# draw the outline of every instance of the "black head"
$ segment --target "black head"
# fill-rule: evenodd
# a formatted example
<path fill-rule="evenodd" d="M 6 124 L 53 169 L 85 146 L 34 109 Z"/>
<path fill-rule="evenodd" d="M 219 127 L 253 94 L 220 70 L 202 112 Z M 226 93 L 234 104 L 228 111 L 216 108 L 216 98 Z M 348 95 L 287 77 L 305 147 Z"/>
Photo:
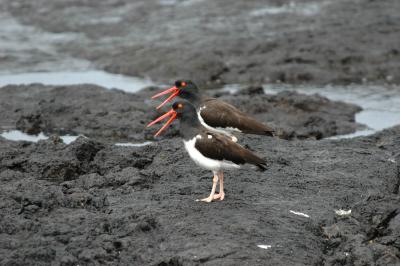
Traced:
<path fill-rule="evenodd" d="M 193 135 L 193 129 L 201 125 L 198 119 L 195 107 L 189 102 L 185 100 L 175 102 L 172 106 L 172 109 L 163 115 L 154 120 L 147 125 L 147 127 L 151 126 L 167 118 L 169 118 L 167 122 L 163 126 L 154 136 L 158 136 L 176 119 L 181 119 L 180 127 L 180 131 L 181 135 L 185 137 Z"/>
<path fill-rule="evenodd" d="M 194 106 L 189 102 L 185 100 L 181 100 L 183 101 L 177 101 L 173 103 L 172 108 L 177 114 L 178 119 L 179 118 L 186 117 L 192 117 L 193 119 L 197 119 L 196 114 L 196 110 Z"/>
<path fill-rule="evenodd" d="M 192 81 L 188 80 L 179 80 L 175 81 L 175 86 L 174 86 L 159 93 L 151 97 L 154 99 L 169 93 L 171 93 L 169 97 L 162 102 L 157 108 L 158 109 L 159 109 L 167 103 L 169 102 L 176 97 L 179 96 L 184 99 L 188 100 L 196 106 L 198 105 L 200 97 L 199 98 L 198 92 L 198 88 Z"/>
<path fill-rule="evenodd" d="M 190 80 L 178 80 L 176 81 L 175 82 L 175 87 L 179 89 L 179 95 L 180 97 L 185 99 L 192 100 L 192 98 L 196 97 L 199 90 L 195 83 Z"/>

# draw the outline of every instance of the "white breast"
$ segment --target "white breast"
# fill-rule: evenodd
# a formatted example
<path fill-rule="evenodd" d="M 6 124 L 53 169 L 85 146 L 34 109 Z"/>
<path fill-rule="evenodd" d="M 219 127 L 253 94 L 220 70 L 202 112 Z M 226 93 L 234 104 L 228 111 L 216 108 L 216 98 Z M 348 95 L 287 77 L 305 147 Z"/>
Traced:
<path fill-rule="evenodd" d="M 223 161 L 211 159 L 206 157 L 199 152 L 195 147 L 196 140 L 200 138 L 202 136 L 198 135 L 192 139 L 188 141 L 184 141 L 184 144 L 187 151 L 192 160 L 198 165 L 209 170 L 214 171 L 218 171 L 222 169 L 231 168 L 240 168 L 240 166 L 232 162 L 223 160 Z"/>

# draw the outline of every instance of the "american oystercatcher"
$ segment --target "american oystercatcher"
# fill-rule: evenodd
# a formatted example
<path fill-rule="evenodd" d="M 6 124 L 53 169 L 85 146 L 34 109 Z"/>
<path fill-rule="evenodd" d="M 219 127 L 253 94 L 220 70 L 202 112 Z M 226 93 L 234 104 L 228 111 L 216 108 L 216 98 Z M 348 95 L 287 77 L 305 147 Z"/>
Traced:
<path fill-rule="evenodd" d="M 156 108 L 159 109 L 174 98 L 178 96 L 191 102 L 196 109 L 198 118 L 203 126 L 214 132 L 222 133 L 231 137 L 233 141 L 237 142 L 237 138 L 231 134 L 234 132 L 240 132 L 248 134 L 252 134 L 274 136 L 274 130 L 270 127 L 258 121 L 231 105 L 223 101 L 213 98 L 201 95 L 197 86 L 191 80 L 178 80 L 173 87 L 157 94 L 151 98 L 154 99 L 166 94 L 173 93 Z"/>
<path fill-rule="evenodd" d="M 174 103 L 171 110 L 153 121 L 147 125 L 149 127 L 169 117 L 169 119 L 159 131 L 154 136 L 160 135 L 176 118 L 180 119 L 180 134 L 183 139 L 184 145 L 191 158 L 196 164 L 213 172 L 213 183 L 211 193 L 207 198 L 201 199 L 201 201 L 210 202 L 215 199 L 223 200 L 225 196 L 223 184 L 223 169 L 240 168 L 240 165 L 247 163 L 252 164 L 263 170 L 267 168 L 265 160 L 259 157 L 235 142 L 225 135 L 211 131 L 202 125 L 198 119 L 197 113 L 195 108 L 189 101 L 179 101 Z M 216 186 L 219 179 L 220 183 L 219 193 L 215 195 Z"/>

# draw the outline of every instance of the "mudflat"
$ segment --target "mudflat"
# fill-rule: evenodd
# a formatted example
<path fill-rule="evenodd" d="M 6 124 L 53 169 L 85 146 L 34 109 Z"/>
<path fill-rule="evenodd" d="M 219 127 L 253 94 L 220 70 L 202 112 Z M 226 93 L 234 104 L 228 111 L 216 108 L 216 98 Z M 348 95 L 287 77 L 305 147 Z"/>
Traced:
<path fill-rule="evenodd" d="M 203 92 L 228 102 L 277 129 L 277 137 L 239 136 L 239 142 L 268 161 L 268 169 L 262 173 L 249 168 L 225 172 L 225 201 L 207 204 L 195 202 L 208 194 L 212 177 L 209 172 L 198 167 L 187 156 L 175 124 L 160 138 L 154 139 L 155 128 L 146 128 L 146 124 L 166 110 L 155 111 L 156 101 L 150 101 L 150 96 L 160 91 L 160 87 L 148 87 L 134 94 L 90 84 L 56 86 L 39 84 L 16 85 L 19 81 L 0 88 L 0 126 L 2 130 L 17 129 L 30 134 L 44 133 L 50 138 L 39 142 L 11 141 L 0 136 L 0 265 L 345 265 L 400 265 L 400 125 L 367 136 L 335 140 L 325 138 L 354 132 L 362 127 L 355 119 L 360 107 L 353 104 L 330 100 L 324 97 L 285 91 L 275 94 L 265 94 L 260 84 L 286 83 L 314 87 L 319 84 L 379 84 L 397 91 L 400 80 L 400 0 L 379 1 L 361 0 L 338 1 L 240 0 L 236 1 L 174 0 L 125 1 L 121 0 L 53 0 L 0 0 L 0 73 L 104 70 L 110 72 L 149 78 L 154 81 L 171 84 L 177 78 L 192 78 L 203 89 L 214 89 L 226 84 L 240 84 L 247 88 L 233 94 L 222 90 L 208 90 Z M 60 135 L 83 135 L 69 145 L 62 142 Z M 116 146 L 117 142 L 145 143 L 143 146 Z"/>
<path fill-rule="evenodd" d="M 4 24 L 12 26 L 13 31 L 0 32 L 5 49 L 11 50 L 2 59 L 0 70 L 7 71 L 13 68 L 50 70 L 65 67 L 83 68 L 92 65 L 110 72 L 151 78 L 156 81 L 171 82 L 178 78 L 190 78 L 202 85 L 214 86 L 223 83 L 262 83 L 281 82 L 294 84 L 305 83 L 309 84 L 388 83 L 400 84 L 400 39 L 398 35 L 400 28 L 400 2 L 396 0 L 375 1 L 365 0 L 336 1 L 244 0 L 231 1 L 227 0 L 212 1 L 198 0 L 147 0 L 135 1 L 105 0 L 100 2 L 96 0 L 49 1 L 43 0 L 1 0 L 1 10 L 5 15 Z M 23 43 L 33 43 L 26 47 Z"/>

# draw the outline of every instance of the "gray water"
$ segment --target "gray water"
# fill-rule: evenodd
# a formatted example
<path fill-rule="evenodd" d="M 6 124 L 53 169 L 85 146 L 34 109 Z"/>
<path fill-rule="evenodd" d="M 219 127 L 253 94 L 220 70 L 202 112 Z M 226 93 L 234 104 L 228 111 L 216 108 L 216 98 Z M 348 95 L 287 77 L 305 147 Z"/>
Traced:
<path fill-rule="evenodd" d="M 287 13 L 300 15 L 307 16 L 311 16 L 315 15 L 320 12 L 323 7 L 328 4 L 330 3 L 328 2 L 322 2 L 318 3 L 301 3 L 291 2 L 287 4 L 285 4 L 281 6 L 267 6 L 263 8 L 255 10 L 250 13 L 251 16 L 256 16 L 256 17 L 272 15 L 286 14 Z"/>
<path fill-rule="evenodd" d="M 30 135 L 18 130 L 11 130 L 9 131 L 5 131 L 0 134 L 3 138 L 14 141 L 20 141 L 37 142 L 41 140 L 45 140 L 50 138 L 43 133 L 36 135 Z M 74 136 L 66 135 L 64 136 L 60 136 L 60 137 L 63 141 L 65 144 L 69 144 L 76 140 L 79 136 Z"/>
<path fill-rule="evenodd" d="M 24 84 L 41 83 L 47 85 L 66 85 L 89 84 L 94 84 L 110 89 L 116 88 L 128 92 L 132 93 L 149 86 L 157 85 L 149 79 L 145 79 L 110 73 L 98 70 L 89 70 L 91 71 L 72 72 L 74 71 L 50 72 L 35 72 L 29 73 L 7 74 L 0 75 L 0 87 L 10 84 L 20 85 Z"/>
<path fill-rule="evenodd" d="M 14 141 L 20 141 L 37 142 L 41 140 L 45 140 L 49 138 L 49 136 L 48 136 L 43 133 L 42 132 L 37 135 L 33 135 L 27 134 L 19 130 L 8 130 L 10 131 L 5 131 L 0 134 L 0 136 L 6 139 Z M 152 142 L 150 141 L 146 141 L 142 143 L 129 143 L 131 142 L 123 143 L 115 143 L 116 146 L 129 147 L 140 147 L 152 144 Z M 79 136 L 86 137 L 82 135 L 77 136 L 65 135 L 64 136 L 60 136 L 60 137 L 63 141 L 65 144 L 69 144 L 76 140 Z"/>

